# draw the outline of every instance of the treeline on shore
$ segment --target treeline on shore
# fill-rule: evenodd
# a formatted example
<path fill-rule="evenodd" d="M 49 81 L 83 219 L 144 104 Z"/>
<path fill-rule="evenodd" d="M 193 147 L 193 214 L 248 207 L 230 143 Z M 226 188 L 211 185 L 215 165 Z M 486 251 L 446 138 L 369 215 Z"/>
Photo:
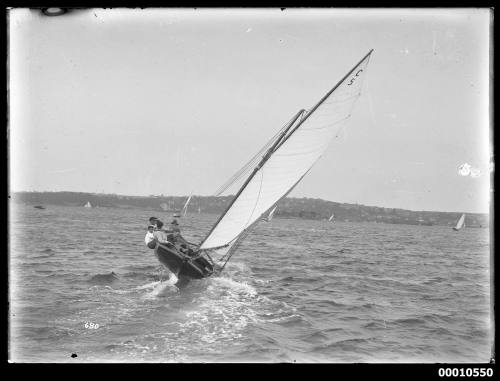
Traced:
<path fill-rule="evenodd" d="M 320 220 L 327 219 L 334 214 L 334 221 L 356 221 L 420 225 L 440 225 L 451 226 L 455 224 L 463 212 L 414 211 L 402 209 L 368 206 L 357 204 L 338 203 L 321 199 L 287 197 L 279 202 L 274 217 L 279 218 L 299 218 Z M 51 205 L 84 206 L 88 201 L 93 207 L 137 208 L 173 212 L 177 212 L 181 210 L 188 196 L 166 196 L 162 195 L 138 196 L 128 196 L 113 194 L 102 194 L 78 192 L 14 192 L 9 197 L 13 202 L 34 205 Z M 194 195 L 189 204 L 188 213 L 211 213 L 218 214 L 222 213 L 234 196 L 198 196 Z M 489 214 L 467 213 L 467 227 L 489 227 Z"/>

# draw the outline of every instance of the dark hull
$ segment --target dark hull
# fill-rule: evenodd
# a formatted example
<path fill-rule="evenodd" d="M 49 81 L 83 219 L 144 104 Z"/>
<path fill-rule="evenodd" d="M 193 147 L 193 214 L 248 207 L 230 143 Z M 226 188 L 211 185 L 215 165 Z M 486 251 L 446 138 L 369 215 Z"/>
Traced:
<path fill-rule="evenodd" d="M 200 256 L 191 257 L 179 252 L 175 247 L 168 247 L 162 244 L 158 244 L 155 249 L 155 252 L 160 262 L 178 277 L 180 281 L 195 279 L 201 279 L 212 275 L 214 271 L 212 264 L 205 258 Z"/>

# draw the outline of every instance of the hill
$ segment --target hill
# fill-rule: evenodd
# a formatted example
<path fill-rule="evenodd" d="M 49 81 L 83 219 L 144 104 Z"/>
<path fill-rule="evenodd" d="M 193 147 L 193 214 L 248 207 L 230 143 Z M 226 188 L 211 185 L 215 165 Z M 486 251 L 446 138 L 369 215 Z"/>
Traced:
<path fill-rule="evenodd" d="M 278 207 L 274 215 L 277 218 L 328 219 L 334 212 L 336 221 L 356 221 L 419 225 L 437 225 L 454 226 L 459 218 L 462 212 L 415 211 L 335 202 L 314 198 L 298 198 L 288 197 L 278 202 Z M 9 197 L 13 202 L 31 205 L 54 205 L 83 206 L 88 201 L 94 206 L 120 208 L 138 208 L 172 212 L 180 211 L 188 196 L 167 196 L 161 195 L 139 196 L 130 196 L 111 194 L 102 194 L 78 192 L 14 192 Z M 221 214 L 234 196 L 193 196 L 188 209 L 190 213 L 202 212 Z M 489 227 L 489 214 L 467 213 L 467 227 Z"/>

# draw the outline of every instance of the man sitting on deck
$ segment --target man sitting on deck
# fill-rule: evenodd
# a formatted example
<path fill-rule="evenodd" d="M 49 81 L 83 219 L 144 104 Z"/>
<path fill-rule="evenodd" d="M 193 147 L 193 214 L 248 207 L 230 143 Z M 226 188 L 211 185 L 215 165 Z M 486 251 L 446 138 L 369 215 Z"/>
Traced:
<path fill-rule="evenodd" d="M 178 223 L 176 219 L 173 219 L 170 225 L 170 229 L 173 233 L 173 242 L 179 245 L 180 245 L 180 251 L 186 254 L 191 255 L 193 251 L 188 247 L 189 243 L 182 237 Z"/>

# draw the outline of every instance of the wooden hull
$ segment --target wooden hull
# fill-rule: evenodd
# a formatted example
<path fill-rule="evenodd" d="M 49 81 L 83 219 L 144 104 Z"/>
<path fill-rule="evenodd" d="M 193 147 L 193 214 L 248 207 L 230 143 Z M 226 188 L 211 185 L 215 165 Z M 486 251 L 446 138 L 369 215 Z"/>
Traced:
<path fill-rule="evenodd" d="M 155 249 L 155 253 L 157 256 L 159 261 L 178 277 L 180 281 L 195 279 L 201 279 L 212 275 L 214 271 L 213 267 L 206 258 L 200 256 L 191 257 L 180 252 L 176 248 L 168 246 L 162 244 L 158 244 Z"/>

